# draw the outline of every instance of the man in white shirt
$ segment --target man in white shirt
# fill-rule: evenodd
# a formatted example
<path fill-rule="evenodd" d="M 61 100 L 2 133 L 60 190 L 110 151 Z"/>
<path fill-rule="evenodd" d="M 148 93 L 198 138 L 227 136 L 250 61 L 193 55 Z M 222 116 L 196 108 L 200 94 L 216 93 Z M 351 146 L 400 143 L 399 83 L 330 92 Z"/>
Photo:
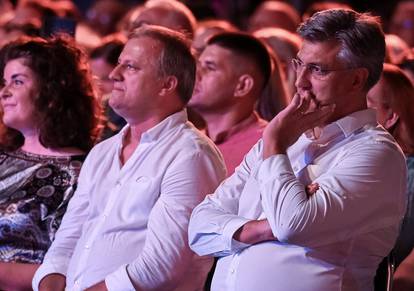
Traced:
<path fill-rule="evenodd" d="M 195 61 L 182 34 L 162 27 L 146 26 L 132 32 L 119 58 L 119 63 L 109 76 L 114 82 L 114 88 L 108 104 L 129 123 L 119 134 L 95 146 L 88 156 L 81 171 L 78 188 L 69 205 L 58 234 L 34 278 L 32 287 L 36 290 L 107 290 L 201 290 L 212 260 L 198 257 L 189 249 L 187 233 L 188 221 L 193 207 L 201 201 L 206 193 L 213 191 L 225 176 L 225 167 L 220 154 L 213 144 L 188 121 L 184 107 L 192 93 L 195 76 Z"/>
<path fill-rule="evenodd" d="M 349 10 L 328 10 L 316 14 L 297 29 L 304 41 L 293 64 L 297 74 L 297 92 L 290 105 L 273 119 L 264 132 L 263 137 L 248 154 L 234 175 L 221 184 L 217 190 L 194 209 L 189 226 L 190 247 L 200 255 L 220 256 L 212 284 L 212 290 L 240 291 L 251 290 L 303 291 L 330 290 L 372 290 L 374 274 L 379 263 L 388 253 L 394 244 L 405 208 L 406 167 L 403 154 L 391 135 L 376 123 L 375 112 L 366 108 L 366 92 L 379 80 L 385 53 L 384 35 L 376 18 Z M 313 191 L 307 194 L 306 189 L 310 184 Z"/>

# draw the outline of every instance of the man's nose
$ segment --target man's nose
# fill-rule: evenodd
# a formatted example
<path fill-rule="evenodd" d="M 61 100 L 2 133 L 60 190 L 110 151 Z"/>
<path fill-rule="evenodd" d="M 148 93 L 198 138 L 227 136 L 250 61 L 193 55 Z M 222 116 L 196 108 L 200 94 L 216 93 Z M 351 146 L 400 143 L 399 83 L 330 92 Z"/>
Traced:
<path fill-rule="evenodd" d="M 296 79 L 295 84 L 296 88 L 307 89 L 308 89 L 311 87 L 311 83 L 309 79 L 309 74 L 307 69 L 305 68 L 307 67 L 300 67 L 299 70 L 296 71 Z"/>
<path fill-rule="evenodd" d="M 121 72 L 122 68 L 120 64 L 119 64 L 110 72 L 109 77 L 109 79 L 113 81 L 120 81 L 122 80 L 122 76 Z"/>

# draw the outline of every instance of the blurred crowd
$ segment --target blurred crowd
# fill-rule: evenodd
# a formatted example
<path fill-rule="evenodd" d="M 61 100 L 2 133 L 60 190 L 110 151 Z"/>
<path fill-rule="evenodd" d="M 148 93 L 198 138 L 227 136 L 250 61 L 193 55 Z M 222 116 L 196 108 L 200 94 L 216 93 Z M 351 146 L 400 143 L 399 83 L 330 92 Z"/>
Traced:
<path fill-rule="evenodd" d="M 350 1 L 315 1 L 308 3 L 300 1 L 196 1 L 154 0 L 138 3 L 132 1 L 94 0 L 86 7 L 70 0 L 0 0 L 0 55 L 3 83 L 15 87 L 13 72 L 26 64 L 15 61 L 26 57 L 24 50 L 34 51 L 32 58 L 42 60 L 37 63 L 32 60 L 29 66 L 41 86 L 35 88 L 37 93 L 29 93 L 37 97 L 35 105 L 36 118 L 44 120 L 37 128 L 33 144 L 26 144 L 34 134 L 25 126 L 34 122 L 26 111 L 27 119 L 18 123 L 13 119 L 3 119 L 1 149 L 7 153 L 1 155 L 7 162 L 4 171 L 16 161 L 20 161 L 15 173 L 33 169 L 33 158 L 28 162 L 27 154 L 17 151 L 21 149 L 62 157 L 58 160 L 45 158 L 56 167 L 56 177 L 63 180 L 58 169 L 65 169 L 74 180 L 79 174 L 80 165 L 93 145 L 119 133 L 128 122 L 110 106 L 121 53 L 131 34 L 139 28 L 155 25 L 183 33 L 197 60 L 195 88 L 186 109 L 190 121 L 216 144 L 223 155 L 228 177 L 232 174 L 248 152 L 261 137 L 267 124 L 290 103 L 297 90 L 297 73 L 304 64 L 298 62 L 297 56 L 304 42 L 297 32 L 299 25 L 320 11 L 331 9 L 359 9 Z M 409 171 L 407 211 L 393 256 L 401 267 L 395 277 L 405 284 L 406 277 L 414 276 L 414 253 L 410 254 L 414 246 L 412 231 L 414 226 L 414 103 L 414 0 L 402 0 L 395 3 L 381 20 L 385 34 L 386 52 L 384 70 L 379 82 L 368 92 L 367 106 L 377 110 L 377 122 L 392 134 L 406 156 Z M 52 191 L 60 194 L 53 203 L 48 204 L 48 226 L 37 234 L 42 242 L 41 252 L 36 252 L 35 258 L 21 262 L 40 264 L 60 223 L 76 183 Z M 31 281 L 34 271 L 29 269 L 27 281 Z M 217 65 L 226 76 L 217 76 Z M 246 78 L 238 76 L 235 72 L 245 72 Z M 45 163 L 40 156 L 34 163 Z M 43 184 L 35 191 L 46 191 Z M 242 33 L 236 37 L 231 38 L 232 33 Z M 379 11 L 358 11 L 370 12 L 375 16 Z M 51 193 L 45 193 L 43 197 L 51 197 Z M 49 38 L 48 42 L 39 39 Z M 237 12 L 244 16 L 237 17 Z"/>

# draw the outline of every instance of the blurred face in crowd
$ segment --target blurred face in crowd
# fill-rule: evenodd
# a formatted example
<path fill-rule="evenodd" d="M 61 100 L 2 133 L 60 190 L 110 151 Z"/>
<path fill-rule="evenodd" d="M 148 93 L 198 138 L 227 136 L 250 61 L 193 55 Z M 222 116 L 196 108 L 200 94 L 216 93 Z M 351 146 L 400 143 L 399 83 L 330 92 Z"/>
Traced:
<path fill-rule="evenodd" d="M 110 93 L 111 93 L 113 86 L 113 82 L 109 77 L 109 75 L 114 68 L 114 66 L 113 66 L 107 62 L 104 58 L 94 58 L 96 59 L 91 59 L 90 62 L 91 70 L 98 87 L 100 95 L 106 95 Z"/>
<path fill-rule="evenodd" d="M 197 78 L 193 95 L 190 101 L 190 106 L 200 111 L 215 111 L 220 112 L 220 110 L 224 109 L 233 104 L 234 92 L 239 76 L 240 67 L 237 68 L 234 63 L 234 54 L 229 50 L 213 44 L 207 46 L 200 56 L 197 69 Z"/>
<path fill-rule="evenodd" d="M 367 103 L 368 107 L 376 110 L 377 121 L 386 128 L 386 122 L 388 118 L 389 113 L 392 112 L 390 105 L 391 100 L 388 96 L 391 94 L 393 94 L 385 84 L 382 77 L 379 82 L 368 92 L 367 99 Z"/>
<path fill-rule="evenodd" d="M 109 100 L 109 104 L 118 114 L 124 118 L 131 124 L 147 119 L 156 111 L 161 104 L 157 97 L 163 85 L 163 81 L 159 73 L 158 61 L 161 57 L 162 47 L 161 43 L 149 37 L 143 36 L 130 39 L 126 44 L 118 60 L 118 64 L 109 76 L 114 81 L 112 94 Z"/>
<path fill-rule="evenodd" d="M 391 19 L 390 24 L 390 32 L 399 36 L 412 48 L 414 45 L 414 2 L 400 2 L 397 6 Z"/>
<path fill-rule="evenodd" d="M 315 102 L 314 106 L 319 106 L 323 105 L 336 104 L 335 110 L 330 121 L 336 120 L 354 111 L 355 106 L 358 101 L 350 98 L 350 91 L 355 77 L 353 69 L 349 67 L 339 60 L 338 55 L 340 51 L 340 46 L 336 41 L 314 42 L 310 42 L 305 40 L 296 58 L 296 65 L 292 65 L 296 69 L 297 79 L 295 85 L 299 94 L 301 95 L 309 93 L 312 98 Z"/>
<path fill-rule="evenodd" d="M 3 112 L 3 123 L 7 126 L 15 129 L 23 133 L 33 130 L 34 126 L 36 123 L 35 114 L 35 110 L 33 102 L 34 98 L 39 94 L 36 77 L 33 71 L 29 67 L 25 65 L 25 59 L 20 58 L 8 61 L 3 71 L 3 82 L 1 92 L 1 104 Z"/>

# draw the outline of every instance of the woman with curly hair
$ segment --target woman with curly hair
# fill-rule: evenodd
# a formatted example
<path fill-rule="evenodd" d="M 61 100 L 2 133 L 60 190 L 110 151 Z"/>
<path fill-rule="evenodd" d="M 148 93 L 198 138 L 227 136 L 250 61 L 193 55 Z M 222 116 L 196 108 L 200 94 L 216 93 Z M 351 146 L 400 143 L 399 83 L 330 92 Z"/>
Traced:
<path fill-rule="evenodd" d="M 70 40 L 63 37 L 58 37 L 48 40 L 37 38 L 26 38 L 9 43 L 0 50 L 0 70 L 3 81 L 0 92 L 0 100 L 2 115 L 2 127 L 0 141 L 0 290 L 15 290 L 30 289 L 33 275 L 50 245 L 59 226 L 68 202 L 76 188 L 79 171 L 86 154 L 94 144 L 98 136 L 98 127 L 99 113 L 85 56 Z"/>

